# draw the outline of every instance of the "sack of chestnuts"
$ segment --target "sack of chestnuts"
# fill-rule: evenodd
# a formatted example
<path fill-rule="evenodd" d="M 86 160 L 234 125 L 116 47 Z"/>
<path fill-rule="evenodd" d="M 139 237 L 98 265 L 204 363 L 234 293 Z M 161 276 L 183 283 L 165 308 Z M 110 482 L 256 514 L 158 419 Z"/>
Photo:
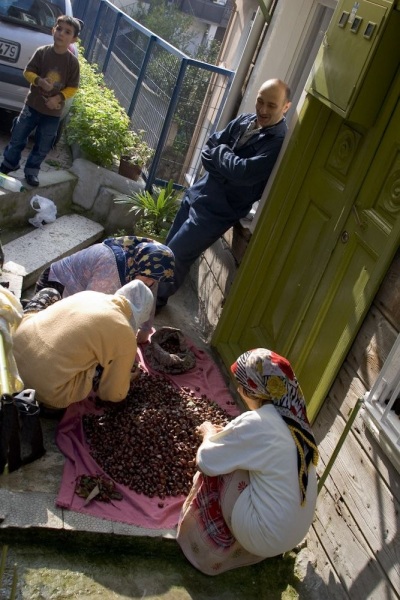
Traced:
<path fill-rule="evenodd" d="M 196 359 L 194 353 L 188 348 L 181 330 L 171 327 L 163 326 L 152 335 L 150 343 L 145 348 L 145 357 L 151 367 L 158 371 L 167 373 L 176 374 L 184 373 L 195 367 L 196 363 Z"/>

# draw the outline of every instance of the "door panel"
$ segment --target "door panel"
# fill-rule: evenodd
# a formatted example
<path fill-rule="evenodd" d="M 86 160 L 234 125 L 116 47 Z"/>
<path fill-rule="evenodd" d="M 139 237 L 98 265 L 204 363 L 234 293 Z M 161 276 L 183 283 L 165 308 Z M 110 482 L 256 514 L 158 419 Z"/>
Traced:
<path fill-rule="evenodd" d="M 260 291 L 266 302 L 260 303 L 256 300 L 252 319 L 253 326 L 262 328 L 261 336 L 267 335 L 274 345 L 288 349 L 294 340 L 299 326 L 319 285 L 321 277 L 329 260 L 340 231 L 340 223 L 343 219 L 346 208 L 343 199 L 346 179 L 340 170 L 334 178 L 332 166 L 341 132 L 332 139 L 332 135 L 339 119 L 334 117 L 324 132 L 321 144 L 299 192 L 299 197 L 292 207 L 279 244 L 279 249 L 270 262 L 267 276 Z M 351 153 L 347 158 L 348 164 L 352 161 L 357 144 L 355 141 Z M 351 165 L 346 164 L 346 176 L 351 172 Z M 352 132 L 353 137 L 359 137 L 356 132 Z"/>
<path fill-rule="evenodd" d="M 400 105 L 398 105 L 374 161 L 374 168 L 370 170 L 362 187 L 353 210 L 346 221 L 341 238 L 334 251 L 330 262 L 311 305 L 310 309 L 299 330 L 292 352 L 300 357 L 296 370 L 306 395 L 310 400 L 310 409 L 313 413 L 319 408 L 320 392 L 324 394 L 334 375 L 343 350 L 351 343 L 354 334 L 372 301 L 389 261 L 396 251 L 399 243 L 400 233 Z M 338 332 L 334 336 L 332 329 Z"/>

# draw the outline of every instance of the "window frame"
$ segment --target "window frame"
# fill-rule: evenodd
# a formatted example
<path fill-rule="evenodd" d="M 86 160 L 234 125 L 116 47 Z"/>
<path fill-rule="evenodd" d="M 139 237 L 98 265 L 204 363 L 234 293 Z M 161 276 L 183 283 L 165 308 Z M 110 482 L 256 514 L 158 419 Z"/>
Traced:
<path fill-rule="evenodd" d="M 361 416 L 366 426 L 391 461 L 395 468 L 400 474 L 400 417 L 394 412 L 393 407 L 396 401 L 400 396 L 400 335 L 399 333 L 388 356 L 385 361 L 379 374 L 371 390 L 364 394 L 364 404 L 361 412 Z"/>

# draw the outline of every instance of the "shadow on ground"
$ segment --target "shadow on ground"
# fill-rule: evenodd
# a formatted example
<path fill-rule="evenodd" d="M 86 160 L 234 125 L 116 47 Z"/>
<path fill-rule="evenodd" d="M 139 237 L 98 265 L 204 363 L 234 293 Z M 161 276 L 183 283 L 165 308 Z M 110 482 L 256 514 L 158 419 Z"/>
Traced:
<path fill-rule="evenodd" d="M 177 547 L 169 552 L 145 555 L 126 548 L 104 543 L 97 547 L 90 545 L 86 547 L 80 542 L 79 547 L 60 545 L 12 545 L 8 551 L 8 562 L 4 583 L 10 582 L 13 563 L 17 564 L 19 599 L 63 600 L 71 598 L 114 600 L 132 599 L 199 600 L 273 600 L 299 598 L 296 590 L 299 580 L 294 574 L 295 556 L 293 552 L 284 558 L 278 557 L 250 567 L 246 567 L 213 577 L 203 575 L 195 570 L 184 558 Z"/>

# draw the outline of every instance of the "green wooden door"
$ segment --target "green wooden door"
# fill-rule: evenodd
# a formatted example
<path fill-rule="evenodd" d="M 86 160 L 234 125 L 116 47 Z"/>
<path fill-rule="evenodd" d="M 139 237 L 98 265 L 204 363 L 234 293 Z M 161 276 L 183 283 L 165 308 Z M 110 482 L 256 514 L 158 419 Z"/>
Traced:
<path fill-rule="evenodd" d="M 312 98 L 308 98 L 297 129 L 291 140 L 269 198 L 252 239 L 212 341 L 228 366 L 245 349 L 261 346 L 271 348 L 288 357 L 294 368 L 307 399 L 310 418 L 314 418 L 329 389 L 399 244 L 400 236 L 400 130 L 399 78 L 374 128 L 366 132 L 348 123 Z"/>

